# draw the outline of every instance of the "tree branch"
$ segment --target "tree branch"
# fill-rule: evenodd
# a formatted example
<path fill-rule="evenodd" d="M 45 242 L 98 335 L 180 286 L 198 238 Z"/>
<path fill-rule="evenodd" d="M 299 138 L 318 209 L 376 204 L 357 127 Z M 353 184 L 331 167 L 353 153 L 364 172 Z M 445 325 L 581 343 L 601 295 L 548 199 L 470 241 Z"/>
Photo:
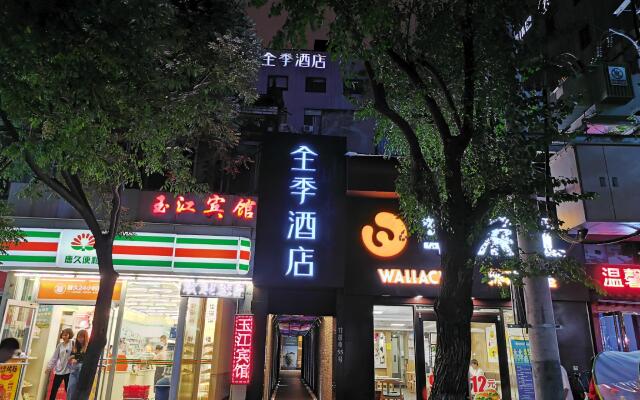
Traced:
<path fill-rule="evenodd" d="M 112 202 L 110 215 L 108 237 L 111 243 L 115 238 L 117 233 L 117 229 L 121 214 L 122 204 L 122 196 L 124 185 L 120 184 L 112 189 Z"/>
<path fill-rule="evenodd" d="M 460 137 L 460 141 L 461 150 L 464 151 L 470 142 L 474 134 L 474 128 L 473 124 L 475 104 L 475 85 L 476 81 L 475 60 L 473 19 L 472 16 L 473 0 L 465 0 L 465 15 L 461 25 L 463 50 L 463 68 L 464 72 L 463 87 L 463 123 Z"/>
<path fill-rule="evenodd" d="M 409 146 L 412 169 L 412 177 L 414 189 L 418 196 L 430 200 L 436 208 L 440 205 L 439 193 L 437 189 L 437 183 L 435 175 L 428 165 L 422 153 L 419 141 L 415 132 L 407 120 L 389 106 L 383 84 L 377 81 L 375 75 L 373 68 L 370 62 L 366 60 L 365 67 L 372 89 L 374 97 L 374 106 L 376 110 L 388 118 L 399 128 L 406 140 Z"/>
<path fill-rule="evenodd" d="M 435 65 L 430 62 L 424 58 L 420 58 L 418 62 L 434 79 L 439 87 L 446 101 L 449 108 L 452 113 L 453 120 L 457 127 L 460 132 L 462 131 L 462 124 L 459 112 L 456 106 L 454 101 L 453 96 L 440 72 L 438 70 Z"/>
<path fill-rule="evenodd" d="M 54 177 L 51 176 L 39 167 L 29 152 L 25 150 L 23 154 L 26 162 L 35 175 L 40 180 L 53 190 L 76 209 L 94 235 L 102 234 L 100 226 L 91 209 L 87 205 L 83 204 L 82 200 L 76 197 L 72 191 Z"/>
<path fill-rule="evenodd" d="M 409 78 L 422 92 L 422 96 L 427 106 L 433 117 L 436 126 L 446 146 L 452 136 L 451 131 L 442 110 L 435 99 L 428 93 L 428 88 L 417 71 L 414 64 L 406 60 L 393 50 L 389 49 L 387 53 L 391 59 Z"/>

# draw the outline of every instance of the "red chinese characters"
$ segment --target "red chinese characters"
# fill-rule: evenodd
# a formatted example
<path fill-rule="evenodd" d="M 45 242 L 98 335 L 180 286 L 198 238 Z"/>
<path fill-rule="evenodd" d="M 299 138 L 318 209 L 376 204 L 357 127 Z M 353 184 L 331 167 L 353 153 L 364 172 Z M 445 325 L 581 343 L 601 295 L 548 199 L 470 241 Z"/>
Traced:
<path fill-rule="evenodd" d="M 256 203 L 254 200 L 246 198 L 241 198 L 236 204 L 232 212 L 236 216 L 245 220 L 249 220 L 254 218 L 254 214 Z"/>
<path fill-rule="evenodd" d="M 252 344 L 254 321 L 254 315 L 236 315 L 234 323 L 233 348 L 232 357 L 231 380 L 231 384 L 246 385 L 250 383 L 252 364 Z"/>
<path fill-rule="evenodd" d="M 196 211 L 195 206 L 195 202 L 191 200 L 186 200 L 184 196 L 179 196 L 177 197 L 176 206 L 176 213 L 179 214 L 187 212 L 191 213 L 195 213 Z"/>
<path fill-rule="evenodd" d="M 205 217 L 210 220 L 219 221 L 227 220 L 230 223 L 235 220 L 244 223 L 253 223 L 257 216 L 257 201 L 250 197 L 243 197 L 231 195 L 222 195 L 214 193 L 204 197 L 195 195 L 181 194 L 174 197 L 168 194 L 159 194 L 154 197 L 150 207 L 152 215 L 158 217 L 170 217 L 185 214 L 192 214 Z M 201 223 L 208 221 L 202 217 L 199 221 Z M 191 218 L 190 221 L 199 220 L 195 219 Z"/>
<path fill-rule="evenodd" d="M 220 220 L 224 218 L 224 213 L 225 211 L 223 207 L 226 202 L 225 198 L 218 195 L 219 194 L 215 194 L 208 197 L 205 203 L 207 207 L 203 212 L 203 214 L 209 217 L 216 216 L 214 217 Z"/>
<path fill-rule="evenodd" d="M 170 206 L 166 201 L 166 196 L 164 195 L 159 195 L 155 197 L 154 202 L 152 206 L 152 213 L 157 215 L 160 214 L 166 214 L 167 210 L 171 207 Z"/>
<path fill-rule="evenodd" d="M 605 265 L 600 267 L 600 282 L 605 289 L 640 289 L 640 265 Z"/>

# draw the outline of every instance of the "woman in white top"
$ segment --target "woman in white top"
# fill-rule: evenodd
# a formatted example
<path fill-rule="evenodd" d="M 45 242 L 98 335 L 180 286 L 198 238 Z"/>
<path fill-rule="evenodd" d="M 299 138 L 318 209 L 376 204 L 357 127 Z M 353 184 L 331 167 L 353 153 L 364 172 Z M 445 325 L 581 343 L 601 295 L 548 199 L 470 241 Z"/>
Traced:
<path fill-rule="evenodd" d="M 54 379 L 49 398 L 49 400 L 56 400 L 56 395 L 61 384 L 64 380 L 66 390 L 68 389 L 69 381 L 69 375 L 71 371 L 69 361 L 73 348 L 73 344 L 72 339 L 74 335 L 72 329 L 67 328 L 61 331 L 60 338 L 62 341 L 58 343 L 52 357 L 47 366 L 46 373 L 48 376 L 53 369 L 54 373 Z"/>

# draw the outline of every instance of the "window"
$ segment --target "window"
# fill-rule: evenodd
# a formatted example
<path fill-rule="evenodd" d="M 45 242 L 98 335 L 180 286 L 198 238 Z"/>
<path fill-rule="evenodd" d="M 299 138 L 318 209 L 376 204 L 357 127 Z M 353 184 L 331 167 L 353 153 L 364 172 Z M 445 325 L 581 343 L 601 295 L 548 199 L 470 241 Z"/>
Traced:
<path fill-rule="evenodd" d="M 348 79 L 344 81 L 343 92 L 345 96 L 354 95 L 362 95 L 364 92 L 364 81 L 361 79 Z"/>
<path fill-rule="evenodd" d="M 307 92 L 326 93 L 326 79 L 318 77 L 307 77 L 305 81 L 305 91 Z"/>
<path fill-rule="evenodd" d="M 591 42 L 590 26 L 587 24 L 579 31 L 579 35 L 580 45 L 581 49 L 585 49 Z"/>
<path fill-rule="evenodd" d="M 268 78 L 268 88 L 278 88 L 283 90 L 287 90 L 288 88 L 288 77 L 286 76 L 281 76 L 269 75 Z"/>
<path fill-rule="evenodd" d="M 314 40 L 314 51 L 318 51 L 325 52 L 328 50 L 328 41 L 326 40 L 325 40 L 318 39 Z"/>
<path fill-rule="evenodd" d="M 413 308 L 406 306 L 384 306 L 374 305 L 373 310 L 374 329 L 373 339 L 375 391 L 383 397 L 403 398 L 407 399 L 416 398 L 416 365 L 413 314 Z"/>
<path fill-rule="evenodd" d="M 306 133 L 311 133 L 320 134 L 321 122 L 321 118 L 322 112 L 319 110 L 306 109 L 304 116 L 304 122 L 303 131 Z"/>

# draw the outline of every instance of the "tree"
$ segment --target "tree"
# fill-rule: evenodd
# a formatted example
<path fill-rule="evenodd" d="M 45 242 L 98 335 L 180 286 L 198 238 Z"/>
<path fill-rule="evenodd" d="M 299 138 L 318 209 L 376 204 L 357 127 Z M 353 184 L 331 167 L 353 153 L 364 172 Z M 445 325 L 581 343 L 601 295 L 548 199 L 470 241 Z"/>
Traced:
<path fill-rule="evenodd" d="M 202 190 L 191 175 L 191 154 L 199 142 L 214 148 L 231 149 L 239 139 L 234 122 L 242 103 L 255 98 L 254 87 L 258 65 L 259 45 L 240 1 L 216 0 L 156 0 L 78 1 L 56 2 L 34 0 L 7 2 L 0 13 L 0 109 L 1 158 L 12 163 L 4 172 L 6 178 L 19 179 L 31 176 L 73 206 L 94 236 L 99 267 L 100 283 L 90 339 L 75 398 L 87 399 L 92 387 L 98 362 L 106 343 L 111 300 L 118 274 L 113 267 L 112 250 L 114 238 L 126 228 L 124 211 L 121 205 L 124 188 L 141 188 L 143 180 L 150 176 L 164 177 L 163 189 L 174 191 Z"/>
<path fill-rule="evenodd" d="M 400 158 L 400 174 L 397 185 L 402 211 L 413 233 L 421 233 L 426 216 L 434 218 L 436 232 L 440 242 L 442 276 L 440 294 L 435 305 L 438 339 L 432 399 L 465 399 L 468 395 L 467 375 L 470 358 L 470 322 L 473 314 L 472 291 L 473 272 L 479 265 L 476 255 L 496 217 L 503 216 L 532 230 L 540 228 L 540 215 L 532 196 L 547 184 L 548 175 L 531 166 L 537 155 L 546 151 L 549 141 L 557 132 L 559 104 L 548 108 L 543 100 L 544 92 L 528 85 L 531 76 L 545 64 L 517 36 L 527 17 L 534 12 L 526 3 L 509 1 L 443 0 L 426 1 L 414 0 L 385 1 L 373 0 L 317 0 L 311 3 L 292 0 L 279 0 L 272 5 L 272 14 L 287 13 L 286 21 L 274 41 L 275 46 L 301 42 L 307 29 L 314 29 L 327 22 L 325 17 L 331 15 L 329 45 L 333 55 L 346 61 L 361 60 L 371 87 L 371 100 L 363 115 L 378 119 L 378 134 L 386 139 L 387 151 Z M 256 0 L 254 4 L 260 7 L 265 1 Z"/>

